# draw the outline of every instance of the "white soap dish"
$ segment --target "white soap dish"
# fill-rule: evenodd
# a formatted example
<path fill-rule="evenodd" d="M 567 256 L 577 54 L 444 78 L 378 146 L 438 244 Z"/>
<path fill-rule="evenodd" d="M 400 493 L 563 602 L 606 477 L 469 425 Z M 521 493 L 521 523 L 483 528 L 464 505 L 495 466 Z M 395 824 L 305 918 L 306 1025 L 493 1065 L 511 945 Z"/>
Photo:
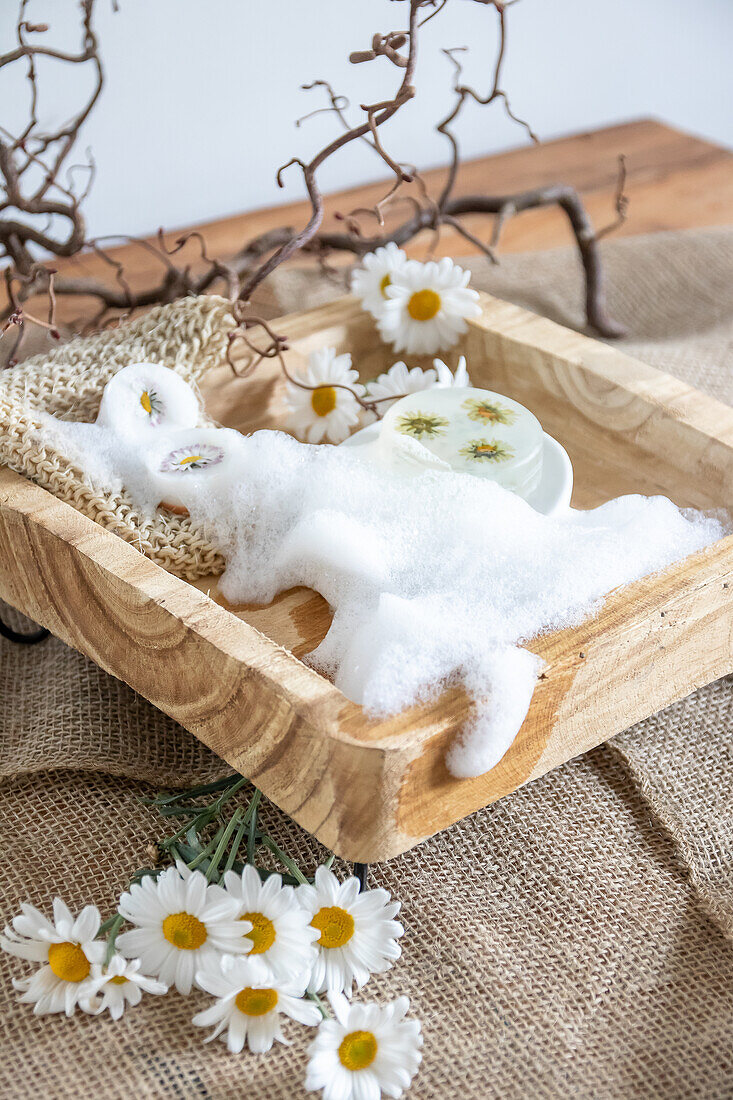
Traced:
<path fill-rule="evenodd" d="M 543 431 L 542 436 L 542 473 L 538 486 L 524 497 L 536 511 L 546 515 L 555 515 L 563 512 L 569 507 L 573 488 L 573 468 L 568 454 L 559 442 Z M 359 449 L 362 456 L 383 466 L 391 465 L 389 455 L 380 444 L 381 422 L 375 422 L 353 434 L 340 445 Z M 412 468 L 415 474 L 429 467 L 416 464 Z M 411 469 L 406 463 L 400 465 L 403 470 Z M 442 464 L 436 461 L 434 468 L 440 468 Z"/>

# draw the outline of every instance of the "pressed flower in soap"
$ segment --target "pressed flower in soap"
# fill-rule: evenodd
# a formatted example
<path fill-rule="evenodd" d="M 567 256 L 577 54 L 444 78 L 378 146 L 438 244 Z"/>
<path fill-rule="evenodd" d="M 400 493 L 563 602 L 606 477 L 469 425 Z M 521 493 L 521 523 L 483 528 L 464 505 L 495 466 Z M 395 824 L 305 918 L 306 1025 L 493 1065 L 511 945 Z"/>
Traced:
<path fill-rule="evenodd" d="M 421 457 L 426 465 L 433 466 L 436 459 L 448 469 L 489 478 L 524 497 L 529 497 L 538 488 L 542 475 L 544 438 L 541 426 L 531 412 L 515 401 L 498 394 L 474 388 L 442 388 L 408 396 L 393 405 L 383 419 L 379 437 L 382 448 L 398 463 L 420 464 Z M 405 436 L 422 445 L 425 455 L 416 447 L 404 448 Z"/>
<path fill-rule="evenodd" d="M 229 481 L 240 475 L 243 438 L 240 433 L 230 429 L 199 428 L 171 433 L 162 433 L 158 441 L 154 442 L 143 456 L 151 492 L 156 498 L 155 503 L 163 502 L 176 507 L 186 506 L 180 489 L 194 477 L 205 492 L 216 493 L 225 488 Z"/>

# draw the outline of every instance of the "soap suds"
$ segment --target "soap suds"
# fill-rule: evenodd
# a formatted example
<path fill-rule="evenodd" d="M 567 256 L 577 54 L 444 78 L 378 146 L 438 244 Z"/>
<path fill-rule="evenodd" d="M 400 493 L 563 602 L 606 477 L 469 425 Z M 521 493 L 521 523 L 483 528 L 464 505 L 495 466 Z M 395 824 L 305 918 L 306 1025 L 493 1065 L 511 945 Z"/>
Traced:
<path fill-rule="evenodd" d="M 450 683 L 463 683 L 474 702 L 474 718 L 448 751 L 447 764 L 455 776 L 473 776 L 491 769 L 507 751 L 525 717 L 542 663 L 521 644 L 546 631 L 574 625 L 596 612 L 604 596 L 614 588 L 660 570 L 716 541 L 724 533 L 721 523 L 694 513 L 683 514 L 665 497 L 624 496 L 589 512 L 570 511 L 559 518 L 540 515 L 519 497 L 491 481 L 442 470 L 390 475 L 359 456 L 358 449 L 304 445 L 279 432 L 261 431 L 243 440 L 236 452 L 236 473 L 227 484 L 208 482 L 205 469 L 181 477 L 177 495 L 228 562 L 219 587 L 230 603 L 268 603 L 283 589 L 302 584 L 321 592 L 335 612 L 328 635 L 307 660 L 373 716 L 386 716 L 435 697 Z M 59 449 L 79 463 L 96 483 L 123 482 L 142 509 L 156 505 L 140 441 L 130 447 L 108 435 L 103 443 L 92 425 L 49 423 L 45 426 Z"/>

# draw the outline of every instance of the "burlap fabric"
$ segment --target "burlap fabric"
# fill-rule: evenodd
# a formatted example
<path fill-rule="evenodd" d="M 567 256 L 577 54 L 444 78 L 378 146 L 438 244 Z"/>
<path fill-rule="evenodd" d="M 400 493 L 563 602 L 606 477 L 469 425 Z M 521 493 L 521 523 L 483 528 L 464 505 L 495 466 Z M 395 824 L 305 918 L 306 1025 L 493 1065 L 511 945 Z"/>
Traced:
<path fill-rule="evenodd" d="M 416 1098 L 716 1098 L 733 1094 L 733 682 L 726 678 L 374 871 L 373 878 L 403 900 L 404 956 L 395 969 L 366 988 L 377 997 L 408 993 L 425 1028 L 424 1064 L 410 1094 Z M 57 891 L 74 906 L 92 900 L 107 912 L 163 824 L 135 798 L 162 784 L 185 785 L 223 773 L 222 763 L 168 719 L 54 639 L 28 650 L 0 641 L 0 723 L 2 918 L 12 914 L 24 898 L 44 907 Z M 220 1043 L 205 1047 L 189 1019 L 206 998 L 148 998 L 118 1024 L 108 1020 L 36 1018 L 15 1000 L 8 981 L 24 964 L 3 957 L 0 991 L 1 1097 L 78 1096 L 289 1100 L 301 1097 L 306 1033 L 292 1029 L 293 1046 L 260 1057 L 229 1055 Z M 632 327 L 631 351 L 731 401 L 733 232 L 708 231 L 607 244 L 606 248 L 613 312 Z M 474 283 L 572 324 L 579 282 L 574 255 L 557 253 L 506 259 L 498 271 L 476 262 Z M 272 291 L 271 312 L 302 307 L 340 290 L 296 273 L 282 276 Z M 274 836 L 309 869 L 323 856 L 322 848 L 270 806 L 265 819 Z"/>

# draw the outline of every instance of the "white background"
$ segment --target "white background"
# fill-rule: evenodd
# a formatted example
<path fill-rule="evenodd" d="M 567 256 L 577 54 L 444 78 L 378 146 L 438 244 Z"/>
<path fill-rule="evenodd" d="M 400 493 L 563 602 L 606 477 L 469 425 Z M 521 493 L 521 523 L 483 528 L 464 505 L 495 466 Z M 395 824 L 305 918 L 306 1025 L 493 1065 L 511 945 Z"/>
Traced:
<path fill-rule="evenodd" d="M 336 131 L 336 120 L 325 114 L 295 129 L 293 119 L 323 103 L 318 92 L 302 92 L 299 85 L 323 77 L 357 103 L 382 98 L 393 90 L 400 73 L 384 60 L 356 67 L 346 61 L 350 50 L 366 48 L 373 32 L 402 26 L 407 4 L 390 0 L 119 0 L 120 12 L 113 13 L 111 0 L 98 0 L 97 24 L 107 71 L 107 87 L 83 134 L 82 147 L 91 146 L 98 164 L 98 177 L 86 207 L 92 234 L 151 232 L 161 225 L 171 228 L 301 197 L 297 169 L 288 174 L 285 192 L 274 187 L 274 168 L 294 155 L 309 156 Z M 543 139 L 649 114 L 723 143 L 733 143 L 733 0 L 523 0 L 508 12 L 510 34 L 505 83 L 516 111 L 527 116 Z M 417 82 L 421 95 L 384 131 L 384 141 L 403 159 L 427 167 L 446 160 L 445 141 L 430 128 L 450 102 L 451 70 L 439 47 L 470 45 L 466 74 L 479 88 L 488 88 L 496 41 L 494 11 L 468 0 L 450 0 L 445 10 L 426 27 Z M 505 119 L 498 104 L 482 114 L 475 108 L 461 127 L 464 154 L 474 156 L 521 144 L 524 134 Z M 42 117 L 50 123 L 68 115 L 90 77 L 49 61 L 43 68 Z M 328 165 L 321 178 L 325 191 L 385 175 L 383 166 L 354 145 Z M 71 48 L 77 43 L 76 0 L 32 0 L 28 18 L 52 24 L 48 38 Z M 0 74 L 1 123 L 18 127 L 26 98 L 21 78 L 12 83 L 7 69 Z M 0 33 L 4 50 L 11 43 L 16 3 L 0 0 Z"/>

